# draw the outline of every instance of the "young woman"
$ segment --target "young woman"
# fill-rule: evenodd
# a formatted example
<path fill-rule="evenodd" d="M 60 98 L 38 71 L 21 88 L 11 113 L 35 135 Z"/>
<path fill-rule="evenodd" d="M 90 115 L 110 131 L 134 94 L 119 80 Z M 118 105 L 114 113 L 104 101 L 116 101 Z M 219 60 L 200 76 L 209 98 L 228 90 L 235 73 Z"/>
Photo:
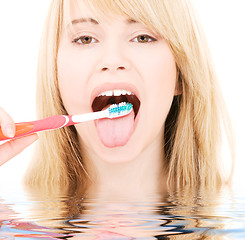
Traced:
<path fill-rule="evenodd" d="M 222 99 L 204 36 L 189 0 L 63 0 L 52 0 L 41 45 L 37 89 L 37 102 L 38 118 L 62 114 L 72 115 L 102 110 L 111 103 L 127 101 L 133 104 L 134 110 L 130 116 L 116 120 L 98 120 L 40 134 L 36 154 L 26 178 L 27 185 L 40 186 L 56 186 L 63 189 L 67 187 L 74 189 L 81 186 L 92 191 L 101 192 L 139 194 L 157 192 L 168 187 L 178 188 L 182 186 L 201 187 L 199 186 L 213 187 L 219 185 L 223 180 L 219 165 L 219 147 L 221 132 L 220 125 L 222 120 L 227 123 Z M 36 139 L 36 134 L 24 138 L 10 141 L 1 146 L 1 159 L 5 162 Z M 4 110 L 0 110 L 1 127 L 7 136 L 14 136 L 13 122 Z"/>

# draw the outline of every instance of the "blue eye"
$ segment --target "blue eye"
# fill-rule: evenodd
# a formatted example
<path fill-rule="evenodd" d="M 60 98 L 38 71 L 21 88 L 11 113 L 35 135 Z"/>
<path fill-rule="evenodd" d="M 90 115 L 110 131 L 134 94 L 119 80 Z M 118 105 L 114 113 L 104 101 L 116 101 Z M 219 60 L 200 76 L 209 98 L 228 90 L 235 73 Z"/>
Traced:
<path fill-rule="evenodd" d="M 140 35 L 136 37 L 131 41 L 141 43 L 145 43 L 157 41 L 156 39 L 148 35 Z"/>
<path fill-rule="evenodd" d="M 81 36 L 73 40 L 73 43 L 84 44 L 88 44 L 95 43 L 97 40 L 95 38 L 88 36 Z"/>

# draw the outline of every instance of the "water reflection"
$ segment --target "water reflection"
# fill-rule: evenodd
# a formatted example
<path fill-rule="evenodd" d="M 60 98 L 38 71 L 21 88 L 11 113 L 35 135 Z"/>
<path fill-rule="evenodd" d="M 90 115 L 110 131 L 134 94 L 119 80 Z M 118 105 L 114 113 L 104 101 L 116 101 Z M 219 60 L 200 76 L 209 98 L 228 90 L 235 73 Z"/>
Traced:
<path fill-rule="evenodd" d="M 212 196 L 192 197 L 185 200 L 170 194 L 160 199 L 153 197 L 148 199 L 148 201 L 113 201 L 109 202 L 102 199 L 79 197 L 76 195 L 62 195 L 56 196 L 52 195 L 42 196 L 35 194 L 28 195 L 29 201 L 22 201 L 18 202 L 18 196 L 11 204 L 3 200 L 0 200 L 0 239 L 92 239 L 96 240 L 111 239 L 140 239 L 144 240 L 149 239 L 237 239 L 245 236 L 245 225 L 244 196 L 237 198 L 224 191 Z M 24 212 L 17 212 L 15 208 L 21 205 L 25 205 Z"/>

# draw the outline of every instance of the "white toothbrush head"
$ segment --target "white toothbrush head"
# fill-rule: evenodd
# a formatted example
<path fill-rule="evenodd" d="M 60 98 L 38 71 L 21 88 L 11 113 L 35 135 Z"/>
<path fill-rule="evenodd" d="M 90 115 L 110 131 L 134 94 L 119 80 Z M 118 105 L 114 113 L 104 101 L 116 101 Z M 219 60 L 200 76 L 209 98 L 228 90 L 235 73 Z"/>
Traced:
<path fill-rule="evenodd" d="M 114 119 L 115 118 L 119 118 L 127 115 L 131 113 L 133 109 L 133 105 L 129 103 L 123 102 L 118 104 L 113 104 L 107 109 L 108 113 L 108 118 Z"/>

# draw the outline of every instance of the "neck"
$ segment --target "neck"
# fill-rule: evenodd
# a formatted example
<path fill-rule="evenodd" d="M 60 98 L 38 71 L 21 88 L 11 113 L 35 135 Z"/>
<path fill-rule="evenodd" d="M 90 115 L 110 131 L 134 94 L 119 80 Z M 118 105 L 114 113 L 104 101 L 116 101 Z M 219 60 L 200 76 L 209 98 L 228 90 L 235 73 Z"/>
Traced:
<path fill-rule="evenodd" d="M 85 161 L 88 168 L 88 172 L 93 180 L 89 191 L 94 196 L 95 192 L 96 197 L 100 196 L 100 198 L 109 199 L 130 199 L 140 199 L 158 194 L 164 190 L 166 190 L 166 176 L 164 173 L 163 145 L 157 141 L 149 146 L 136 158 L 126 162 L 113 164 L 104 161 L 94 156 L 90 155 L 89 160 L 88 158 L 89 154 L 86 154 L 87 158 Z"/>

